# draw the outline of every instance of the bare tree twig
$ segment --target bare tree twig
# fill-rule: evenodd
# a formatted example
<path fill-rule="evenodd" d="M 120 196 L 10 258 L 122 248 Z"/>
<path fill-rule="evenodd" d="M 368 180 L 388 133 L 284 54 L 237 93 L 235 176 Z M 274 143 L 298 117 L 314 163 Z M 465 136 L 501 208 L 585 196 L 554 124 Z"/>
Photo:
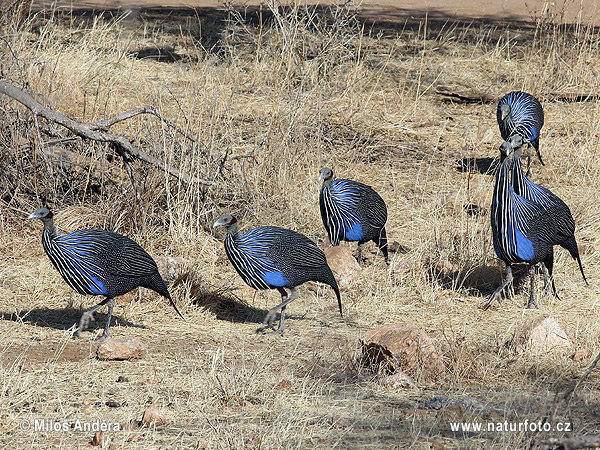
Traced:
<path fill-rule="evenodd" d="M 557 438 L 549 438 L 543 443 L 548 446 L 547 448 L 567 450 L 583 449 L 588 448 L 595 448 L 600 446 L 600 435 L 580 435 L 582 436 L 577 436 Z"/>
<path fill-rule="evenodd" d="M 151 114 L 155 116 L 171 128 L 175 129 L 179 133 L 187 139 L 194 143 L 198 142 L 195 138 L 189 135 L 182 130 L 170 121 L 160 115 L 154 106 L 142 107 L 121 113 L 111 118 L 91 123 L 89 125 L 92 130 L 98 130 L 107 131 L 109 127 L 117 123 L 141 114 Z"/>
<path fill-rule="evenodd" d="M 80 122 L 44 106 L 28 94 L 4 80 L 0 79 L 0 94 L 7 95 L 25 106 L 36 115 L 63 126 L 82 138 L 111 144 L 127 164 L 133 157 L 155 166 L 186 183 L 196 182 L 206 185 L 213 185 L 215 182 L 190 177 L 188 174 L 166 164 L 161 160 L 135 148 L 127 137 L 101 130 L 98 124 L 92 124 Z M 119 114 L 114 118 L 99 122 L 115 123 L 128 117 L 121 118 Z M 131 112 L 122 114 L 127 116 Z"/>

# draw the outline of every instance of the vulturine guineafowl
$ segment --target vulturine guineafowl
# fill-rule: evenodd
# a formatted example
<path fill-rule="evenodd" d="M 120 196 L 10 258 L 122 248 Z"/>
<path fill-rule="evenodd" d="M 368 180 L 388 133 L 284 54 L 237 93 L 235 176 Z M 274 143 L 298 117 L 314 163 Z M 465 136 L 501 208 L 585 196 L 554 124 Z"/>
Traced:
<path fill-rule="evenodd" d="M 497 119 L 502 137 L 506 142 L 512 136 L 517 134 L 521 136 L 525 142 L 533 146 L 542 165 L 544 165 L 539 148 L 539 143 L 540 131 L 544 124 L 544 113 L 539 100 L 532 95 L 521 91 L 513 91 L 501 98 L 498 104 L 497 111 Z M 527 177 L 530 177 L 531 147 L 528 146 Z"/>
<path fill-rule="evenodd" d="M 512 270 L 512 265 L 519 263 L 527 263 L 531 279 L 531 289 L 527 308 L 536 307 L 534 291 L 534 265 L 543 261 L 552 279 L 553 263 L 554 259 L 552 242 L 556 239 L 556 226 L 551 216 L 543 207 L 515 193 L 510 181 L 510 173 L 514 164 L 520 164 L 520 160 L 515 154 L 513 148 L 508 142 L 504 142 L 500 148 L 501 154 L 501 161 L 496 178 L 491 209 L 491 225 L 494 249 L 497 255 L 506 265 L 506 278 L 487 301 L 481 304 L 486 310 L 496 299 L 500 304 L 502 292 L 507 285 L 513 281 Z"/>
<path fill-rule="evenodd" d="M 232 264 L 243 280 L 251 287 L 260 290 L 277 289 L 282 297 L 282 303 L 269 310 L 258 332 L 273 327 L 274 318 L 277 311 L 281 310 L 279 326 L 276 332 L 283 333 L 286 306 L 298 297 L 296 287 L 308 281 L 319 281 L 332 287 L 336 295 L 341 316 L 342 306 L 338 285 L 322 251 L 307 237 L 291 230 L 272 226 L 263 226 L 241 233 L 239 232 L 236 218 L 229 214 L 224 214 L 214 223 L 214 227 L 223 226 L 228 230 L 224 243 L 227 255 Z M 289 296 L 285 288 L 292 290 Z"/>
<path fill-rule="evenodd" d="M 94 317 L 94 312 L 102 306 L 108 303 L 108 318 L 101 339 L 108 337 L 110 324 L 116 296 L 123 295 L 138 287 L 144 287 L 152 290 L 167 298 L 179 316 L 183 318 L 171 297 L 152 257 L 135 242 L 129 238 L 110 231 L 95 229 L 78 230 L 61 236 L 54 223 L 52 210 L 41 208 L 30 214 L 29 219 L 39 219 L 43 222 L 42 239 L 43 247 L 49 258 L 62 277 L 74 290 L 83 295 L 102 295 L 107 296 L 102 302 L 83 312 L 76 335 L 82 331 Z"/>
<path fill-rule="evenodd" d="M 583 269 L 575 236 L 575 222 L 568 206 L 557 196 L 549 190 L 533 182 L 525 176 L 521 166 L 520 159 L 522 152 L 523 140 L 518 134 L 509 138 L 508 143 L 513 149 L 517 161 L 513 164 L 511 172 L 512 176 L 512 183 L 515 193 L 543 207 L 551 217 L 555 223 L 556 227 L 556 232 L 555 241 L 551 242 L 554 245 L 559 245 L 568 250 L 572 257 L 578 264 L 585 283 L 588 284 Z"/>
<path fill-rule="evenodd" d="M 320 170 L 319 180 L 323 180 L 319 198 L 321 216 L 329 237 L 331 244 L 335 246 L 339 245 L 340 241 L 358 241 L 358 261 L 362 263 L 362 248 L 365 243 L 372 240 L 382 252 L 387 263 L 388 261 L 388 247 L 385 226 L 387 219 L 387 208 L 383 199 L 369 186 L 355 181 L 344 179 L 333 179 L 333 171 L 327 167 Z"/>

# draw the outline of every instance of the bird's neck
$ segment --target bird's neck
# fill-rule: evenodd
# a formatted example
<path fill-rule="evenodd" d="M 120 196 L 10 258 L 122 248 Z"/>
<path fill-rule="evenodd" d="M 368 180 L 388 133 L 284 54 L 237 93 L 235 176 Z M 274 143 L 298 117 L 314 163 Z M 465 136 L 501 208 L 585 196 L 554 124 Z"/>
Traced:
<path fill-rule="evenodd" d="M 503 198 L 507 195 L 509 187 L 509 172 L 511 167 L 513 163 L 514 158 L 510 157 L 504 159 L 499 166 L 495 184 L 493 206 L 495 206 L 497 202 L 502 202 L 502 198 Z"/>
<path fill-rule="evenodd" d="M 329 188 L 330 187 L 332 182 L 333 182 L 333 178 L 329 178 L 329 179 L 323 181 L 323 187 Z"/>
<path fill-rule="evenodd" d="M 516 156 L 512 159 L 514 160 L 511 167 L 512 179 L 512 184 L 515 191 L 517 193 L 520 195 L 525 191 L 526 187 L 526 178 L 521 165 L 521 161 L 520 157 Z"/>
<path fill-rule="evenodd" d="M 44 220 L 43 221 L 43 226 L 44 224 L 43 233 L 47 235 L 51 238 L 51 239 L 60 236 L 60 234 L 57 228 L 54 224 L 52 218 Z"/>
<path fill-rule="evenodd" d="M 239 233 L 239 231 L 237 223 L 235 223 L 228 227 L 227 232 L 227 238 L 234 240 L 238 237 Z"/>

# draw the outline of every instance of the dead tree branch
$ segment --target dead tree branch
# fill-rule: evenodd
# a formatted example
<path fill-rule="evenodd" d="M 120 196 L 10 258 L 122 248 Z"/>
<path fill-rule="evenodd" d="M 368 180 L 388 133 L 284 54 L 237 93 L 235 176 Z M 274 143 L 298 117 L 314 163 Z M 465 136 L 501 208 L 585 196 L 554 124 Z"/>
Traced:
<path fill-rule="evenodd" d="M 583 435 L 579 436 L 556 438 L 551 438 L 544 442 L 545 446 L 543 449 L 568 450 L 595 448 L 600 447 L 600 435 Z"/>
<path fill-rule="evenodd" d="M 152 113 L 169 125 L 167 121 L 160 116 L 153 107 L 138 109 L 120 114 L 110 119 L 93 123 L 86 123 L 80 122 L 44 106 L 28 94 L 4 80 L 0 79 L 0 94 L 4 94 L 22 104 L 32 111 L 34 115 L 43 117 L 47 120 L 61 125 L 82 138 L 99 142 L 111 144 L 126 163 L 136 158 L 167 172 L 172 176 L 186 183 L 196 182 L 206 185 L 213 185 L 215 182 L 190 177 L 188 174 L 166 164 L 161 160 L 135 148 L 127 138 L 121 135 L 108 132 L 106 128 L 113 124 L 142 113 Z"/>

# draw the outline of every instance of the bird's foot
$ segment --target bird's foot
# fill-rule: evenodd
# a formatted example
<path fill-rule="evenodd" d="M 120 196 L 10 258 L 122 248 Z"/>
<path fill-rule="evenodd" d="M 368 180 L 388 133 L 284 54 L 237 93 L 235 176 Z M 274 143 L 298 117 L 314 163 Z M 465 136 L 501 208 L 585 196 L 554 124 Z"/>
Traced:
<path fill-rule="evenodd" d="M 82 314 L 77 331 L 75 332 L 74 336 L 79 337 L 82 331 L 87 328 L 87 327 L 91 320 L 91 322 L 95 322 L 95 318 L 94 313 L 93 311 L 87 311 Z"/>
<path fill-rule="evenodd" d="M 264 331 L 266 329 L 274 329 L 273 323 L 274 325 L 275 312 L 277 311 L 270 310 L 263 321 L 261 325 L 256 331 L 256 333 L 260 333 Z"/>
<path fill-rule="evenodd" d="M 489 299 L 480 303 L 480 307 L 485 311 L 486 310 L 496 301 L 501 305 L 502 301 L 501 291 L 496 291 L 491 295 Z"/>
<path fill-rule="evenodd" d="M 530 298 L 530 300 L 526 306 L 526 309 L 538 309 L 538 307 L 534 300 L 531 300 Z"/>

